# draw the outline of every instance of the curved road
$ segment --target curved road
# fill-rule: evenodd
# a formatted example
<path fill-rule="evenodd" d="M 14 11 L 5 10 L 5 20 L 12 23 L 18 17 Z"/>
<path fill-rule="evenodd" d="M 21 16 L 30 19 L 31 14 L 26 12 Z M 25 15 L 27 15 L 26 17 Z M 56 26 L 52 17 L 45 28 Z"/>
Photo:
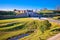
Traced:
<path fill-rule="evenodd" d="M 60 33 L 52 37 L 47 39 L 48 40 L 60 40 Z"/>
<path fill-rule="evenodd" d="M 42 18 L 34 17 L 36 18 L 32 17 L 31 16 L 32 19 L 37 20 L 48 20 L 50 22 L 55 22 L 59 24 L 60 24 L 60 20 L 54 20 L 51 18 Z"/>

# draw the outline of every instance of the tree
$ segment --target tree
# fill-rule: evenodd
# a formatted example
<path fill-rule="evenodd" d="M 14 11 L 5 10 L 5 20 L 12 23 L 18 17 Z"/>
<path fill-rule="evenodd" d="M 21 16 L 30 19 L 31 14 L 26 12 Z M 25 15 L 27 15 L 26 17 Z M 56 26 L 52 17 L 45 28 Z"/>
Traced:
<path fill-rule="evenodd" d="M 13 10 L 16 11 L 16 9 Z"/>
<path fill-rule="evenodd" d="M 9 10 L 8 15 L 16 15 L 16 13 L 12 11 L 10 11 Z"/>
<path fill-rule="evenodd" d="M 12 11 L 0 11 L 0 15 L 16 15 L 16 13 Z"/>

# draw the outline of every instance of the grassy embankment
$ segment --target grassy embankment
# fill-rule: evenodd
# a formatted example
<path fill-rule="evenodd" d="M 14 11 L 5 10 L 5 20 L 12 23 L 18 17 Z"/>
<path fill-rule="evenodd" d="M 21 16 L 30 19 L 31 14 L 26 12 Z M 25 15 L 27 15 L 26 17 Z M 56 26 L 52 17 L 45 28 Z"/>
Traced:
<path fill-rule="evenodd" d="M 47 31 L 46 29 L 45 31 L 44 28 L 38 28 L 41 27 L 42 23 L 38 21 L 37 20 L 36 25 L 39 25 L 36 27 L 38 27 L 33 34 L 30 35 L 20 39 L 21 40 L 46 40 L 51 37 L 57 34 L 58 33 L 60 33 L 60 25 L 57 25 L 57 23 L 51 22 L 51 25 L 49 29 L 47 27 Z M 42 31 L 43 29 L 44 31 L 43 33 Z M 43 20 L 42 22 L 44 22 Z M 48 23 L 47 22 L 47 24 L 48 24 Z M 46 25 L 45 24 L 45 26 L 46 26 Z M 41 29 L 42 29 L 42 30 L 41 30 Z"/>
<path fill-rule="evenodd" d="M 54 23 L 51 23 L 51 26 L 50 23 L 48 22 L 47 21 L 45 22 L 45 21 L 40 21 L 40 20 L 33 20 L 33 19 L 29 19 L 30 18 L 6 19 L 6 20 L 0 20 L 0 40 L 5 40 L 10 37 L 16 36 L 16 35 L 23 34 L 29 31 L 33 31 L 34 30 L 34 33 L 31 34 L 32 35 L 26 36 L 27 37 L 21 38 L 20 40 L 43 40 L 43 39 L 46 40 L 48 38 L 56 34 L 56 33 L 59 33 L 60 31 L 55 31 L 56 29 L 60 28 L 60 25 L 58 25 Z M 49 24 L 47 25 L 47 24 Z M 49 25 L 50 25 L 50 26 Z M 54 31 L 53 31 L 54 30 Z"/>
<path fill-rule="evenodd" d="M 23 18 L 25 19 L 21 18 L 22 19 L 17 18 L 19 19 L 12 19 L 4 20 L 0 20 L 0 40 L 4 40 L 10 37 L 21 34 L 27 32 L 27 31 L 26 27 L 25 30 L 23 27 L 28 23 L 30 22 L 28 21 L 32 22 L 32 20 L 30 19 Z"/>

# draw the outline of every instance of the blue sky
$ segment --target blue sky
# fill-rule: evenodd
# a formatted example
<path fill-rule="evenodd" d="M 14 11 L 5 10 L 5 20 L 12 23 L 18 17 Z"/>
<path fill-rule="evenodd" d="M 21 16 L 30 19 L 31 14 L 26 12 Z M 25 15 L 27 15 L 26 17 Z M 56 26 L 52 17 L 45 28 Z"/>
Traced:
<path fill-rule="evenodd" d="M 60 5 L 60 0 L 0 0 L 0 10 L 3 9 L 8 9 L 6 10 L 11 9 L 9 10 L 18 9 L 40 9 L 44 8 L 53 9 L 58 5 Z"/>

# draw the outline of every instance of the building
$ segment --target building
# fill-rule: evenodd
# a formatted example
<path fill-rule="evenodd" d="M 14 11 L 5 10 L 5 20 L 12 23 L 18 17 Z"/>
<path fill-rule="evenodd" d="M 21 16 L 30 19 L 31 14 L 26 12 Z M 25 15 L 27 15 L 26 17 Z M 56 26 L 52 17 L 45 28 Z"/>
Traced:
<path fill-rule="evenodd" d="M 13 10 L 17 13 L 26 13 L 26 10 Z"/>
<path fill-rule="evenodd" d="M 14 9 L 14 10 L 17 14 L 26 13 L 32 13 L 34 11 L 32 10 L 18 10 Z"/>
<path fill-rule="evenodd" d="M 40 16 L 37 14 L 38 13 L 33 10 L 15 10 L 17 9 L 13 10 L 18 14 L 16 15 L 23 16 L 34 17 Z"/>

